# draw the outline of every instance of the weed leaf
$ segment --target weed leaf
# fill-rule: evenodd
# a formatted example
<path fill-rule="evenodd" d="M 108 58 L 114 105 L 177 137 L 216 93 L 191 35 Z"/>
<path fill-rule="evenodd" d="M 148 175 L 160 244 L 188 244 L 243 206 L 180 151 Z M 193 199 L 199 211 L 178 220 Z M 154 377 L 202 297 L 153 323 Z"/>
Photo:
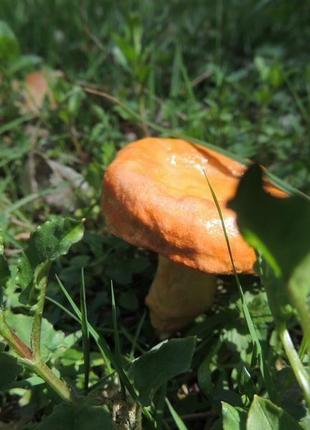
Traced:
<path fill-rule="evenodd" d="M 80 402 L 76 404 L 61 404 L 56 407 L 51 415 L 46 418 L 40 425 L 36 427 L 36 430 L 96 430 L 100 429 L 109 430 L 113 430 L 113 425 L 110 417 L 106 410 L 103 407 L 90 405 L 86 403 L 82 404 Z"/>
<path fill-rule="evenodd" d="M 52 261 L 68 252 L 71 246 L 82 238 L 83 234 L 83 226 L 81 222 L 68 218 L 53 216 L 41 226 L 38 227 L 36 231 L 30 238 L 26 254 L 31 263 L 32 267 L 36 266 L 46 260 Z"/>
<path fill-rule="evenodd" d="M 254 395 L 254 399 L 251 405 L 248 416 L 246 426 L 246 430 L 258 430 L 262 429 L 267 430 L 301 430 L 301 428 L 297 422 L 286 412 L 281 408 L 277 406 L 270 401 Z"/>
<path fill-rule="evenodd" d="M 242 410 L 239 408 L 234 407 L 228 403 L 224 402 L 222 402 L 222 412 L 223 426 L 223 430 L 244 430 L 246 429 L 245 424 L 246 426 L 246 413 Z"/>
<path fill-rule="evenodd" d="M 19 373 L 21 369 L 21 368 L 18 364 L 16 358 L 6 353 L 0 353 L 0 369 L 5 369 L 5 371 L 1 371 L 0 374 L 0 390 L 3 390 L 9 388 L 10 384 L 15 380 Z"/>
<path fill-rule="evenodd" d="M 194 336 L 181 339 L 174 339 L 163 341 L 141 356 L 134 361 L 129 373 L 135 387 L 140 395 L 140 400 L 142 404 L 146 405 L 150 404 L 154 395 L 159 388 L 173 377 L 190 369 L 192 359 L 196 342 Z"/>
<path fill-rule="evenodd" d="M 68 218 L 64 218 L 59 216 L 53 216 L 37 229 L 32 235 L 28 243 L 28 247 L 18 262 L 18 268 L 17 272 L 16 283 L 24 290 L 21 296 L 21 302 L 32 305 L 36 304 L 41 289 L 37 282 L 38 274 L 40 272 L 40 278 L 47 278 L 51 262 L 68 252 L 71 246 L 82 238 L 84 230 L 82 222 Z"/>

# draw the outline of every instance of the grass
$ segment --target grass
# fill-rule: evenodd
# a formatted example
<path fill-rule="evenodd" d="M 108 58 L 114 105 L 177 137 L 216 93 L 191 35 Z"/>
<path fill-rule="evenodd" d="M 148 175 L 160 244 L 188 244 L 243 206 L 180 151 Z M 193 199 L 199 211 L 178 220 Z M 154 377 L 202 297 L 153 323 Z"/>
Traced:
<path fill-rule="evenodd" d="M 0 15 L 15 34 L 17 49 L 14 58 L 6 49 L 4 37 L 0 31 L 0 230 L 5 242 L 5 257 L 11 264 L 12 274 L 4 292 L 6 307 L 10 314 L 31 315 L 15 281 L 14 267 L 31 232 L 54 213 L 86 220 L 84 239 L 73 246 L 70 252 L 52 263 L 43 318 L 51 323 L 49 340 L 41 345 L 49 366 L 79 392 L 89 392 L 89 398 L 113 411 L 109 398 L 122 405 L 123 398 L 136 400 L 140 397 L 128 372 L 137 358 L 159 343 L 144 306 L 144 299 L 155 271 L 156 259 L 151 253 L 137 249 L 108 234 L 100 208 L 103 173 L 119 149 L 131 141 L 146 135 L 183 136 L 209 144 L 239 159 L 255 160 L 265 165 L 272 174 L 306 194 L 310 192 L 310 65 L 306 54 L 310 31 L 308 2 L 301 2 L 297 7 L 287 0 L 271 2 L 250 0 L 226 2 L 197 1 L 193 4 L 176 2 L 122 2 L 86 0 L 79 5 L 74 0 L 1 0 Z M 240 277 L 243 293 L 240 299 L 240 280 L 222 276 L 216 302 L 209 313 L 198 318 L 178 336 L 184 339 L 194 335 L 197 340 L 191 363 L 184 373 L 172 377 L 152 398 L 150 404 L 139 404 L 144 429 L 230 429 L 229 416 L 221 413 L 229 403 L 240 422 L 239 429 L 245 429 L 244 418 L 251 410 L 254 395 L 270 399 L 307 429 L 308 412 L 278 336 L 265 292 L 256 277 Z M 0 374 L 0 428 L 11 425 L 18 429 L 29 430 L 44 422 L 59 400 L 28 370 L 11 363 L 8 369 L 16 369 L 9 383 Z M 52 101 L 47 98 L 38 111 L 27 111 L 22 88 L 26 76 L 36 70 L 50 74 Z M 300 325 L 292 313 L 287 323 L 296 346 L 301 342 Z M 262 368 L 267 368 L 277 394 L 272 397 Z M 4 362 L 5 343 L 1 342 L 0 365 Z M 309 363 L 305 352 L 302 363 Z M 119 393 L 119 380 L 124 390 Z"/>

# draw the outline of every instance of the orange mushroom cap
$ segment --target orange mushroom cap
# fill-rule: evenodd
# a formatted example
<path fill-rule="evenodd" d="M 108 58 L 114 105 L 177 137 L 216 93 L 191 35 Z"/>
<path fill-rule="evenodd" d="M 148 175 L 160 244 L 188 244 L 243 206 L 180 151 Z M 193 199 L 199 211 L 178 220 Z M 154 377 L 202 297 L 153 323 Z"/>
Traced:
<path fill-rule="evenodd" d="M 256 258 L 254 250 L 248 246 L 238 231 L 235 213 L 225 205 L 235 194 L 238 183 L 246 168 L 240 163 L 210 149 L 181 140 L 164 138 L 146 138 L 129 144 L 121 150 L 104 175 L 104 193 L 102 203 L 103 209 L 109 229 L 115 235 L 134 245 L 152 250 L 176 262 L 207 273 L 228 274 L 232 273 L 232 267 L 219 214 L 207 183 L 205 173 L 208 178 L 220 205 L 237 272 L 253 273 Z M 268 187 L 272 193 L 282 193 L 272 187 Z"/>

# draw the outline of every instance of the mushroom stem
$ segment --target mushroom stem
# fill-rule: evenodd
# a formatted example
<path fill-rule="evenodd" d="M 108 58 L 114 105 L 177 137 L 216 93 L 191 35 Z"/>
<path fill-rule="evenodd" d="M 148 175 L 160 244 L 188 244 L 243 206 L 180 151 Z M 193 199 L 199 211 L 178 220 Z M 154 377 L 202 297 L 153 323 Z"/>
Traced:
<path fill-rule="evenodd" d="M 185 326 L 197 316 L 211 307 L 216 289 L 216 277 L 212 275 L 196 270 L 174 262 L 164 257 L 159 256 L 158 267 L 157 272 L 146 299 L 146 303 L 150 309 L 150 316 L 153 327 L 160 333 L 170 333 L 179 329 Z"/>

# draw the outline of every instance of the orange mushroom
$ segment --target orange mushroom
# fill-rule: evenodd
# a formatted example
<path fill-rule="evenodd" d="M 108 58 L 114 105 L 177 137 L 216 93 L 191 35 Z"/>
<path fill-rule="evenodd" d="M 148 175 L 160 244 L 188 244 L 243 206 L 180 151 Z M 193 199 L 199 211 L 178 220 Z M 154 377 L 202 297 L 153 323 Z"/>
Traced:
<path fill-rule="evenodd" d="M 226 202 L 234 196 L 239 180 L 245 170 L 245 166 L 215 151 L 182 140 L 162 138 L 146 138 L 129 144 L 121 150 L 104 175 L 104 191 L 102 205 L 107 224 L 113 234 L 134 245 L 152 250 L 159 254 L 159 262 L 157 272 L 146 299 L 150 312 L 152 325 L 160 332 L 171 332 L 181 328 L 211 306 L 216 288 L 216 274 L 232 274 L 232 267 L 219 214 L 206 181 L 206 174 L 219 201 L 237 272 L 242 273 L 254 273 L 255 254 L 253 249 L 248 246 L 239 233 L 234 212 L 226 207 Z"/>

